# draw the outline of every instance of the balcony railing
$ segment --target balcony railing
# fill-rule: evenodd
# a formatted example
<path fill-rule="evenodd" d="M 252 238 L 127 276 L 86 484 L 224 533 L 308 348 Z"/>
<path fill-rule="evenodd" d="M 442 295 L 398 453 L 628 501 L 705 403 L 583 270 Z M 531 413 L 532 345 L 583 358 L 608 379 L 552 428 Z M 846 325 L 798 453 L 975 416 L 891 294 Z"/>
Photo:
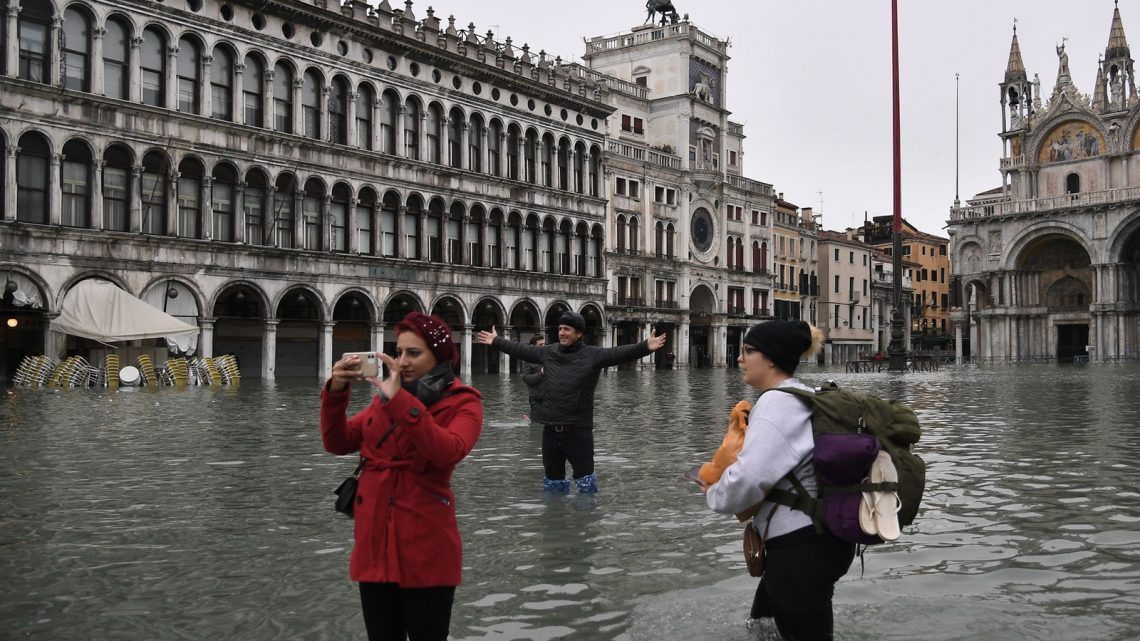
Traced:
<path fill-rule="evenodd" d="M 1067 208 L 1083 207 L 1116 203 L 1140 199 L 1140 187 L 1129 187 L 1090 192 L 1078 193 L 1054 197 L 999 201 L 980 205 L 954 208 L 950 208 L 950 221 L 970 220 L 995 216 L 1025 214 Z"/>
<path fill-rule="evenodd" d="M 617 140 L 608 140 L 607 145 L 608 152 L 643 162 L 647 162 L 667 169 L 680 170 L 681 166 L 681 157 L 669 154 L 640 145 L 633 144 Z"/>
<path fill-rule="evenodd" d="M 644 297 L 622 296 L 618 295 L 616 298 L 618 306 L 634 307 L 645 307 L 645 301 Z"/>
<path fill-rule="evenodd" d="M 727 175 L 727 182 L 731 187 L 752 193 L 768 196 L 774 196 L 773 186 L 769 184 L 741 176 L 733 175 Z"/>
<path fill-rule="evenodd" d="M 655 307 L 661 309 L 678 309 L 679 306 L 677 301 L 663 300 L 659 299 L 655 301 Z"/>
<path fill-rule="evenodd" d="M 742 306 L 731 306 L 731 305 L 727 307 L 727 313 L 730 315 L 745 315 L 745 308 Z"/>

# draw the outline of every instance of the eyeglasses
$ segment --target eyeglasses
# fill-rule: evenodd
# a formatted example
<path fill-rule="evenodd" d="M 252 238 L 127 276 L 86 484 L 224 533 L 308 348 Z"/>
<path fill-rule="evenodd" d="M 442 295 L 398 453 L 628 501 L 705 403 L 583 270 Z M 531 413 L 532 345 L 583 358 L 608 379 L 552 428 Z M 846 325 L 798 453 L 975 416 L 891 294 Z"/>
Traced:
<path fill-rule="evenodd" d="M 750 355 L 756 353 L 760 353 L 759 349 L 750 345 L 744 344 L 742 350 L 745 355 Z"/>

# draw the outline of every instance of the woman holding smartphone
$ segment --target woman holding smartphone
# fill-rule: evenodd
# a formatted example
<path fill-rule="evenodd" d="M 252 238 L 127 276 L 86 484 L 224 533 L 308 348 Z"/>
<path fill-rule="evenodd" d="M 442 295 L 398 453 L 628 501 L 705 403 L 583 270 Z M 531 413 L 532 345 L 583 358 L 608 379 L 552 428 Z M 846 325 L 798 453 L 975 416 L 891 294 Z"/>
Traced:
<path fill-rule="evenodd" d="M 355 543 L 350 560 L 350 579 L 359 583 L 362 607 L 369 640 L 409 639 L 413 641 L 446 641 L 455 590 L 461 579 L 462 551 L 450 481 L 455 466 L 470 452 L 479 436 L 483 420 L 482 394 L 454 377 L 459 356 L 448 325 L 436 316 L 412 312 L 396 326 L 397 343 L 396 358 L 380 353 L 377 358 L 389 369 L 387 377 L 363 376 L 361 356 L 349 353 L 336 363 L 321 395 L 321 432 L 324 449 L 338 456 L 359 451 L 363 461 L 353 510 Z M 352 384 L 362 380 L 376 388 L 377 394 L 363 411 L 351 417 L 345 416 Z"/>

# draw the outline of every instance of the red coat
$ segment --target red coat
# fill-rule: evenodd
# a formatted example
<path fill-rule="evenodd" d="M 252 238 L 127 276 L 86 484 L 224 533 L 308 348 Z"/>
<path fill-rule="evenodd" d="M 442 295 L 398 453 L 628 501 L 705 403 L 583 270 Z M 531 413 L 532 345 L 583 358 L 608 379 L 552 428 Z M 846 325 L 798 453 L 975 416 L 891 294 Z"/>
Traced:
<path fill-rule="evenodd" d="M 482 396 L 478 391 L 455 380 L 446 396 L 427 409 L 416 397 L 403 389 L 390 401 L 382 404 L 378 396 L 358 415 L 345 419 L 350 387 L 341 392 L 322 391 L 321 431 L 324 448 L 335 455 L 361 451 L 366 462 L 360 476 L 354 509 L 354 546 L 350 560 L 350 576 L 353 581 L 395 583 L 407 588 L 455 586 L 461 582 L 462 551 L 450 481 L 453 470 L 473 447 L 481 431 L 483 419 Z M 378 450 L 376 444 L 394 421 L 397 427 Z"/>

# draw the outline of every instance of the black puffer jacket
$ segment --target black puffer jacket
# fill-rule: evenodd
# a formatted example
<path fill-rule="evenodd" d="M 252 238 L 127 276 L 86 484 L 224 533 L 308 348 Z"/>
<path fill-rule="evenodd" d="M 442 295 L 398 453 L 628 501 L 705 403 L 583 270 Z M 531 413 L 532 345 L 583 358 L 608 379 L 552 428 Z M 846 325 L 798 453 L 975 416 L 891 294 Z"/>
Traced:
<path fill-rule="evenodd" d="M 532 389 L 539 402 L 533 408 L 533 421 L 548 425 L 570 425 L 578 428 L 593 429 L 594 392 L 601 369 L 645 357 L 651 353 L 647 342 L 608 348 L 589 346 L 580 341 L 564 349 L 561 345 L 537 346 L 514 342 L 497 336 L 492 343 L 493 347 L 521 360 L 541 365 L 545 374 L 537 387 Z"/>

